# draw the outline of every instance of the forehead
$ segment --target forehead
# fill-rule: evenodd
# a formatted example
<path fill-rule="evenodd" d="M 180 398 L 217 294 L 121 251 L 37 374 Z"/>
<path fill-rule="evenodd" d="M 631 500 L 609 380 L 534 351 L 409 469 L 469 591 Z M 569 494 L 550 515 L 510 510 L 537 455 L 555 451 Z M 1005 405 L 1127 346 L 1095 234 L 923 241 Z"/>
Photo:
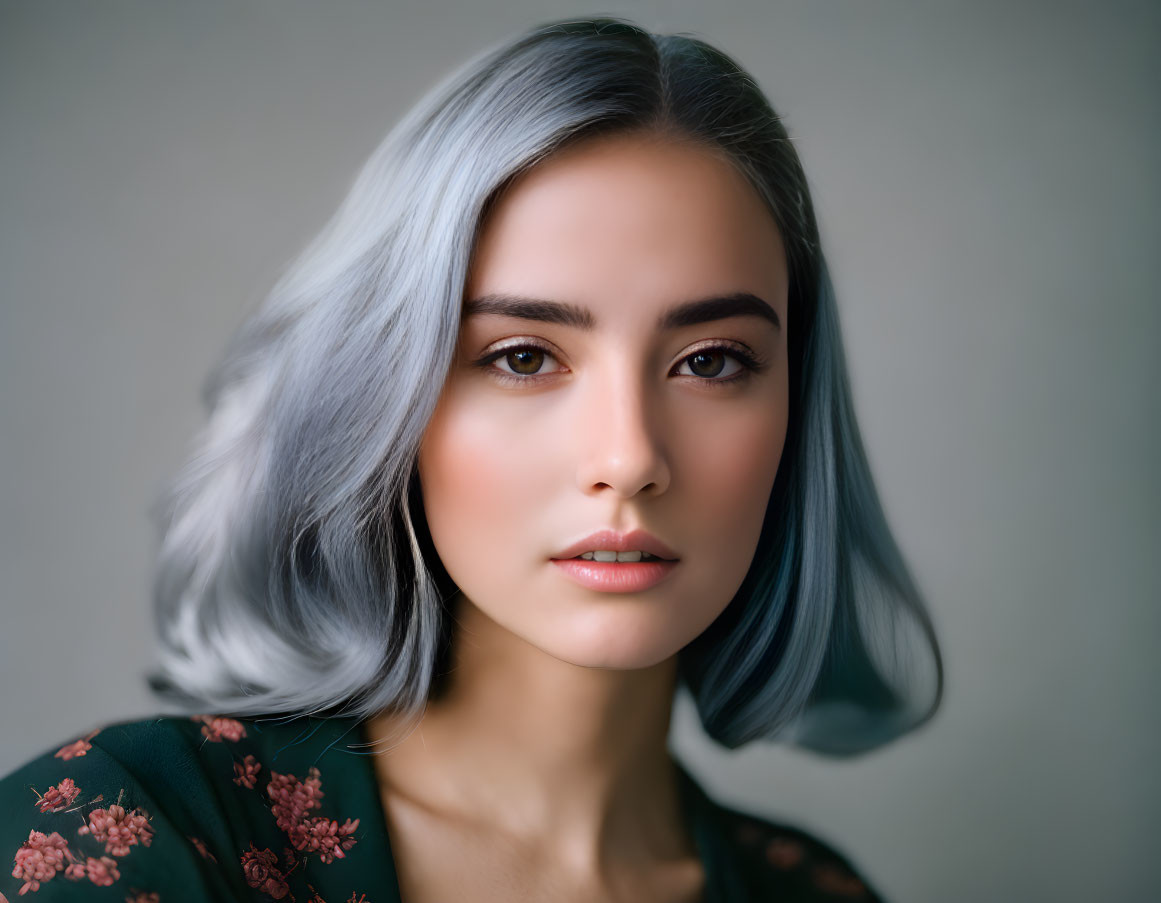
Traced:
<path fill-rule="evenodd" d="M 709 149 L 687 142 L 646 133 L 592 138 L 553 154 L 516 179 L 496 201 L 479 232 L 467 289 L 467 297 L 494 292 L 525 294 L 589 304 L 666 304 L 676 300 L 744 290 L 766 298 L 783 313 L 787 267 L 777 227 L 764 202 L 737 169 Z"/>

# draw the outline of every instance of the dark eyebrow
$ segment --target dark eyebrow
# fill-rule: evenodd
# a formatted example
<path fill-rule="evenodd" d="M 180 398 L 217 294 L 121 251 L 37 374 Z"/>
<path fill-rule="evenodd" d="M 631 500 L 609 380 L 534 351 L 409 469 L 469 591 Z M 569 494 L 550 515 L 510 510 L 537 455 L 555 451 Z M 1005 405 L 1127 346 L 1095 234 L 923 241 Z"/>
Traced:
<path fill-rule="evenodd" d="M 485 295 L 465 302 L 463 317 L 491 314 L 545 322 L 591 331 L 596 328 L 596 319 L 588 309 L 574 304 L 501 293 Z M 682 303 L 664 312 L 657 322 L 658 330 L 668 330 L 738 316 L 753 316 L 766 319 L 781 331 L 781 321 L 776 311 L 762 299 L 748 292 L 739 292 L 721 296 L 714 296 Z"/>

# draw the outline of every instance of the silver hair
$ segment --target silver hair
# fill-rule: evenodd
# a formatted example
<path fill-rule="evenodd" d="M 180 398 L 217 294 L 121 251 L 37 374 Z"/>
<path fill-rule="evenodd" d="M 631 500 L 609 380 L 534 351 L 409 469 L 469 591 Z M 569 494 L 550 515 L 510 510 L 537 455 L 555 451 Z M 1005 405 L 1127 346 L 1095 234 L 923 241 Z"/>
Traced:
<path fill-rule="evenodd" d="M 598 134 L 647 129 L 702 144 L 739 168 L 767 204 L 781 232 L 790 270 L 789 329 L 791 408 L 787 439 L 755 559 L 738 593 L 715 623 L 679 653 L 679 671 L 709 735 L 728 748 L 767 737 L 838 755 L 882 744 L 930 718 L 942 697 L 943 667 L 932 624 L 884 519 L 854 418 L 836 309 L 803 168 L 782 124 L 752 77 L 722 52 L 691 36 L 652 34 L 621 18 L 549 22 L 474 58 L 434 89 L 395 126 L 370 158 L 335 215 L 231 340 L 203 390 L 209 416 L 192 456 L 152 509 L 162 536 L 153 588 L 161 657 L 150 682 L 157 695 L 181 708 L 245 715 L 314 713 L 364 716 L 387 709 L 413 719 L 437 689 L 449 638 L 447 599 L 456 592 L 431 545 L 416 479 L 416 453 L 455 353 L 465 280 L 478 229 L 492 202 L 516 176 L 567 144 Z M 395 366 L 398 354 L 417 350 L 424 366 Z"/>

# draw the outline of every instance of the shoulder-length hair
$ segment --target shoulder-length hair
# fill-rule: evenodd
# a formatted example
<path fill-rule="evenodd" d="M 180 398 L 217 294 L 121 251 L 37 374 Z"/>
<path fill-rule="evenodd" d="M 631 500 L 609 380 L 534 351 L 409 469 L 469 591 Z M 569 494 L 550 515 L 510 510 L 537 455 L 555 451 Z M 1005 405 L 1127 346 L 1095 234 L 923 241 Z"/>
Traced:
<path fill-rule="evenodd" d="M 680 683 L 691 691 L 707 734 L 729 749 L 767 737 L 838 755 L 880 745 L 930 718 L 942 695 L 942 661 L 931 622 L 882 514 L 853 412 L 838 319 L 804 172 L 787 131 L 752 77 L 722 52 L 691 36 L 651 34 L 622 19 L 552 21 L 477 57 L 433 90 L 394 127 L 370 158 L 337 213 L 233 338 L 204 388 L 209 417 L 192 457 L 152 509 L 162 535 L 154 587 L 161 664 L 149 681 L 157 694 L 180 707 L 246 715 L 276 713 L 368 715 L 385 709 L 414 717 L 437 688 L 449 636 L 448 597 L 455 592 L 429 540 L 416 475 L 417 450 L 455 353 L 466 274 L 479 226 L 491 203 L 515 177 L 563 146 L 597 134 L 649 129 L 705 146 L 736 166 L 766 203 L 780 230 L 789 264 L 789 431 L 754 560 L 737 594 L 714 624 L 679 653 Z"/>

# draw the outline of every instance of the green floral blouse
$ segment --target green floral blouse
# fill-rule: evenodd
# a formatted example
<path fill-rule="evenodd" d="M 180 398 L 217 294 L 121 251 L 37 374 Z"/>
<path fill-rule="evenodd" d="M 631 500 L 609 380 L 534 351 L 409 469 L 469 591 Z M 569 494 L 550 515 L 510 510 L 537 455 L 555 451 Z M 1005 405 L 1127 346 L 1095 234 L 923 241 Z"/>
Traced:
<path fill-rule="evenodd" d="M 233 719 L 206 715 L 193 718 L 167 717 L 108 725 L 34 759 L 0 781 L 0 857 L 11 856 L 12 868 L 0 871 L 0 903 L 26 894 L 35 899 L 167 903 L 288 900 L 297 903 L 401 903 L 376 773 L 365 743 L 364 723 L 354 719 Z M 711 800 L 680 764 L 682 806 L 706 870 L 705 903 L 741 903 L 745 901 L 876 901 L 880 899 L 837 852 L 804 832 L 722 806 Z"/>

